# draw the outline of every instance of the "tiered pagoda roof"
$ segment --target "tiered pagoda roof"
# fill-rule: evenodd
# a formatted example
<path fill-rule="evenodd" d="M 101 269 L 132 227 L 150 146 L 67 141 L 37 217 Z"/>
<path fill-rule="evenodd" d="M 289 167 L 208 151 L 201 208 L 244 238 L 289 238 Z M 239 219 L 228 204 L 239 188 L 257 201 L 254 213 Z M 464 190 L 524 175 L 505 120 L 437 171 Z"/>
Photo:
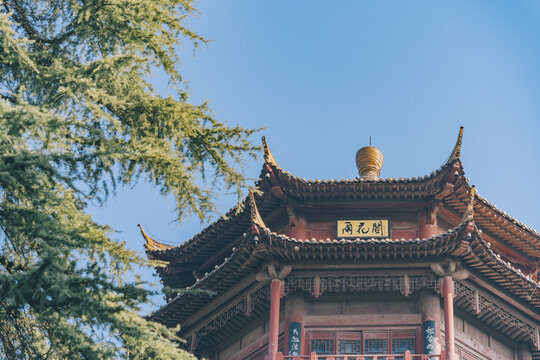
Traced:
<path fill-rule="evenodd" d="M 257 271 L 263 260 L 271 258 L 278 258 L 285 262 L 296 263 L 308 260 L 331 261 L 376 262 L 389 259 L 405 261 L 413 261 L 425 258 L 447 256 L 461 258 L 464 263 L 536 309 L 540 309 L 540 283 L 513 266 L 493 251 L 489 242 L 483 239 L 482 233 L 475 224 L 474 220 L 467 220 L 446 233 L 425 239 L 296 239 L 273 232 L 264 225 L 257 212 L 256 205 L 252 205 L 252 210 L 255 214 L 251 222 L 252 230 L 244 236 L 241 242 L 220 265 L 197 281 L 190 289 L 211 289 L 217 296 L 245 277 Z M 209 297 L 201 298 L 198 294 L 191 295 L 187 293 L 178 296 L 152 315 L 152 319 L 171 325 L 181 322 L 209 301 Z"/>
<path fill-rule="evenodd" d="M 461 127 L 458 140 L 448 160 L 438 169 L 429 175 L 413 178 L 322 180 L 308 180 L 293 176 L 278 165 L 263 138 L 265 159 L 257 187 L 261 191 L 256 195 L 250 194 L 239 209 L 235 208 L 189 240 L 178 246 L 167 246 L 154 240 L 144 233 L 148 258 L 168 261 L 169 265 L 158 270 L 164 284 L 173 287 L 186 287 L 213 291 L 214 295 L 187 292 L 170 299 L 168 303 L 149 317 L 154 320 L 170 325 L 181 323 L 205 305 L 243 279 L 257 272 L 265 261 L 276 259 L 284 263 L 300 264 L 315 260 L 327 262 L 374 264 L 390 260 L 399 263 L 428 261 L 433 258 L 450 257 L 460 259 L 464 265 L 508 294 L 525 308 L 536 309 L 528 314 L 540 322 L 540 285 L 535 274 L 524 270 L 523 264 L 516 264 L 513 260 L 517 258 L 535 266 L 540 260 L 540 234 L 507 215 L 478 194 L 465 176 L 460 157 L 463 129 Z M 283 218 L 287 218 L 286 205 L 292 203 L 310 203 L 323 206 L 327 202 L 353 203 L 364 202 L 392 203 L 419 209 L 435 202 L 452 229 L 427 239 L 336 239 L 326 238 L 296 239 L 283 233 Z"/>

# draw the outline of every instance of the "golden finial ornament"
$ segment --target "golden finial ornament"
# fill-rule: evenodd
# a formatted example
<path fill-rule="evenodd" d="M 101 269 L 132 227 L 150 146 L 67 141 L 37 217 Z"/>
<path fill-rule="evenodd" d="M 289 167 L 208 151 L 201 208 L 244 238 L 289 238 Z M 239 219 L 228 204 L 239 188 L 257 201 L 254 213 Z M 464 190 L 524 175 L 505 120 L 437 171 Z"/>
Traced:
<path fill-rule="evenodd" d="M 378 179 L 380 174 L 381 169 L 383 165 L 383 155 L 381 151 L 377 148 L 371 145 L 371 137 L 370 140 L 370 145 L 360 148 L 356 154 L 356 163 L 358 170 L 360 178 L 369 179 Z"/>

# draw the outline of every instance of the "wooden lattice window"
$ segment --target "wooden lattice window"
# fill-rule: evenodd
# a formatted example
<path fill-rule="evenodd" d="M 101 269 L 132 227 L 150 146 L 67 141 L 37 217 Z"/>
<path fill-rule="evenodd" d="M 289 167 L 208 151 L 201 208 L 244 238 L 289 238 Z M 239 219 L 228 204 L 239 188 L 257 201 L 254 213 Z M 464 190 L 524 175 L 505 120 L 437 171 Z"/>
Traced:
<path fill-rule="evenodd" d="M 334 354 L 334 340 L 332 339 L 317 339 L 315 340 L 311 340 L 311 351 L 313 351 L 320 355 L 330 355 Z"/>
<path fill-rule="evenodd" d="M 351 355 L 362 354 L 362 340 L 360 332 L 336 332 L 336 338 L 337 346 L 336 353 L 339 355 Z M 335 360 L 342 360 L 342 358 L 338 358 Z"/>
<path fill-rule="evenodd" d="M 408 350 L 411 354 L 415 354 L 415 332 L 390 332 L 390 340 L 389 344 L 390 346 L 390 350 L 392 354 L 404 354 Z M 403 360 L 403 357 L 395 357 L 395 360 Z"/>
<path fill-rule="evenodd" d="M 364 354 L 368 355 L 369 354 L 388 354 L 388 332 L 364 332 Z M 371 358 L 366 358 L 366 360 L 371 360 Z"/>
<path fill-rule="evenodd" d="M 310 352 L 314 352 L 318 355 L 333 355 L 335 352 L 335 332 L 311 332 L 310 335 Z M 319 357 L 319 359 L 324 360 L 324 357 Z"/>
<path fill-rule="evenodd" d="M 309 351 L 317 353 L 319 355 L 364 355 L 399 354 L 404 354 L 408 349 L 411 353 L 415 353 L 416 343 L 416 336 L 414 331 L 390 331 L 368 332 L 345 332 L 341 331 L 313 332 L 308 333 L 309 339 Z M 395 360 L 402 360 L 402 357 L 396 357 Z"/>

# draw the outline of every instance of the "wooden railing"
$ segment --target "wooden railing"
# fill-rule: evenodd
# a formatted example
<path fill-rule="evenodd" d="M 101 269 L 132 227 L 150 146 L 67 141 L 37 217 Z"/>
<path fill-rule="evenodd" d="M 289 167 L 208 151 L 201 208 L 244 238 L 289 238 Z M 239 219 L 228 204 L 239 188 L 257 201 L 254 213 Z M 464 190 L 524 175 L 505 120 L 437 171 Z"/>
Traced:
<path fill-rule="evenodd" d="M 357 355 L 317 355 L 314 351 L 310 355 L 298 356 L 284 356 L 280 351 L 276 355 L 276 360 L 316 360 L 320 359 L 333 360 L 446 360 L 446 355 L 445 353 L 429 355 L 425 354 L 411 354 L 408 350 L 403 354 L 391 354 Z"/>

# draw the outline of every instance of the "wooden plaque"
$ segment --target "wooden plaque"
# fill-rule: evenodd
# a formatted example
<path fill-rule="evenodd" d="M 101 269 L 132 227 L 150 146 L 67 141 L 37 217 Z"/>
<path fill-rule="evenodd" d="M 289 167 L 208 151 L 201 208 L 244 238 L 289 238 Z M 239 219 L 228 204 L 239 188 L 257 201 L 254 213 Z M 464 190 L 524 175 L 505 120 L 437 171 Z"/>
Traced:
<path fill-rule="evenodd" d="M 364 219 L 360 220 L 337 220 L 337 231 L 336 238 L 385 238 L 389 237 L 389 219 Z"/>

